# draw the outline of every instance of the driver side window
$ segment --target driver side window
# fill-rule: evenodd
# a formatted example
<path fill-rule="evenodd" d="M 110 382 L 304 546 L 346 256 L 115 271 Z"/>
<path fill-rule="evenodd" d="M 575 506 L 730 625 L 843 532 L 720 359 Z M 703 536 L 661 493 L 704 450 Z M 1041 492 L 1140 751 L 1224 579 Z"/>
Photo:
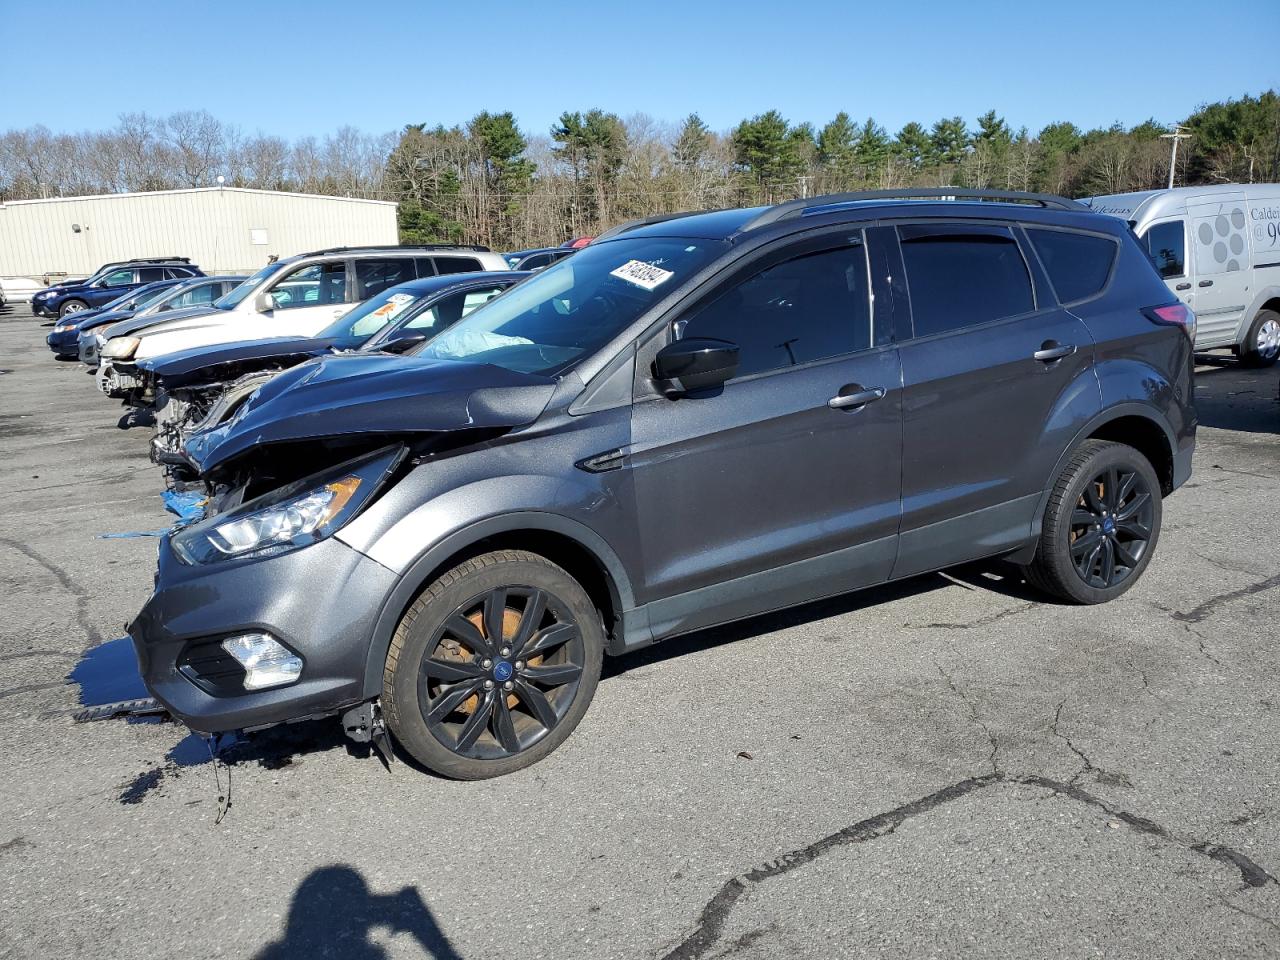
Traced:
<path fill-rule="evenodd" d="M 345 303 L 346 271 L 344 261 L 308 264 L 289 273 L 269 291 L 276 311 Z"/>
<path fill-rule="evenodd" d="M 785 368 L 867 349 L 871 344 L 870 317 L 865 250 L 861 242 L 809 254 L 775 264 L 741 281 L 677 324 L 679 339 L 710 338 L 733 342 L 739 346 L 738 377 Z"/>
<path fill-rule="evenodd" d="M 116 270 L 106 275 L 102 282 L 102 286 L 107 287 L 127 286 L 134 282 L 134 273 L 132 269 L 127 269 L 123 270 Z"/>

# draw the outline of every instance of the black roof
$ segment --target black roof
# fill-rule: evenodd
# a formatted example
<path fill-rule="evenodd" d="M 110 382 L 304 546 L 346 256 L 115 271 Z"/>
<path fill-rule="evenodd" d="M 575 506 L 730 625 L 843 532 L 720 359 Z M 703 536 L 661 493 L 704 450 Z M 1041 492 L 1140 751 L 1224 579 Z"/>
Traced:
<path fill-rule="evenodd" d="M 388 289 L 402 290 L 417 296 L 422 296 L 435 293 L 459 286 L 487 281 L 518 281 L 532 275 L 532 271 L 472 271 L 461 273 L 445 274 L 409 280 Z"/>

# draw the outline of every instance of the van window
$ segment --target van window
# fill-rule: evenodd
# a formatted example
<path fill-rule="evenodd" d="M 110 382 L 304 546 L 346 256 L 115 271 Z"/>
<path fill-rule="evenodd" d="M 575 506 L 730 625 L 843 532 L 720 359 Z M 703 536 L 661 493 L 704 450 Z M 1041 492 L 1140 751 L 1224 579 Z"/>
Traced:
<path fill-rule="evenodd" d="M 479 261 L 470 257 L 434 257 L 434 261 L 438 274 L 447 274 L 478 271 L 483 269 Z"/>
<path fill-rule="evenodd" d="M 921 224 L 898 227 L 916 338 L 946 332 L 1033 311 L 1034 301 L 1029 274 L 1020 250 L 1009 229 L 1002 227 L 977 227 L 966 225 Z"/>
<path fill-rule="evenodd" d="M 1049 276 L 1060 302 L 1065 304 L 1095 296 L 1105 286 L 1117 254 L 1117 244 L 1111 239 L 1094 235 L 1053 230 L 1027 228 L 1027 233 Z"/>
<path fill-rule="evenodd" d="M 1165 278 L 1181 277 L 1185 275 L 1185 250 L 1184 223 L 1181 219 L 1153 225 L 1141 239 L 1160 275 Z"/>
<path fill-rule="evenodd" d="M 695 311 L 682 325 L 680 339 L 708 337 L 733 342 L 739 346 L 738 377 L 807 363 L 866 349 L 870 346 L 870 315 L 865 254 L 861 243 L 795 258 L 765 269 L 732 287 L 710 303 Z"/>

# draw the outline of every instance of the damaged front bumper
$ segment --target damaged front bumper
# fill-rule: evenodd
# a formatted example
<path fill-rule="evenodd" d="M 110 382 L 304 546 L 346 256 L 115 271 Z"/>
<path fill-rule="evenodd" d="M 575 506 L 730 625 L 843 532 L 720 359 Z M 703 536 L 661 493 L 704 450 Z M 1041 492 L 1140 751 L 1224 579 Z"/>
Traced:
<path fill-rule="evenodd" d="M 144 386 L 137 376 L 137 366 L 131 361 L 122 361 L 100 358 L 99 364 L 95 380 L 99 390 L 111 398 L 127 398 Z"/>
<path fill-rule="evenodd" d="M 174 554 L 167 534 L 161 541 L 155 592 L 128 628 L 148 691 L 178 719 L 201 734 L 263 727 L 291 720 L 331 714 L 377 695 L 365 689 L 366 665 L 377 618 L 398 577 L 391 571 L 334 538 L 272 556 L 207 566 L 184 565 Z M 243 689 L 243 669 L 220 648 L 225 638 L 265 632 L 303 660 L 301 676 L 288 686 L 254 691 Z"/>

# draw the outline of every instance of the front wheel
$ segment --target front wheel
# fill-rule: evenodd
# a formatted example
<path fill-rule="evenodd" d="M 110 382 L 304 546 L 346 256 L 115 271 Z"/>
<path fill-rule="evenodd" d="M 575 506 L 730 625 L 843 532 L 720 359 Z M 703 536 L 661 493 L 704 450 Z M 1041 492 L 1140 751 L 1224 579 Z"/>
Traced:
<path fill-rule="evenodd" d="M 1162 513 L 1160 482 L 1148 460 L 1133 447 L 1118 443 L 1091 440 L 1083 443 L 1070 459 L 1051 491 L 1035 556 L 1024 572 L 1031 584 L 1062 599 L 1079 604 L 1096 604 L 1116 598 L 1130 588 L 1145 570 L 1157 545 Z"/>
<path fill-rule="evenodd" d="M 59 309 L 59 317 L 64 318 L 69 315 L 80 312 L 87 309 L 87 304 L 83 301 L 71 299 L 63 303 Z"/>
<path fill-rule="evenodd" d="M 547 756 L 568 737 L 585 713 L 594 694 L 602 666 L 604 633 L 599 614 L 585 590 L 560 567 L 530 552 L 504 550 L 485 554 L 458 565 L 428 586 L 406 612 L 392 640 L 384 671 L 383 708 L 389 729 L 400 745 L 420 763 L 437 773 L 459 779 L 481 779 L 517 771 Z"/>
<path fill-rule="evenodd" d="M 1238 353 L 1241 363 L 1250 367 L 1270 367 L 1280 358 L 1280 313 L 1264 309 L 1257 314 Z"/>

